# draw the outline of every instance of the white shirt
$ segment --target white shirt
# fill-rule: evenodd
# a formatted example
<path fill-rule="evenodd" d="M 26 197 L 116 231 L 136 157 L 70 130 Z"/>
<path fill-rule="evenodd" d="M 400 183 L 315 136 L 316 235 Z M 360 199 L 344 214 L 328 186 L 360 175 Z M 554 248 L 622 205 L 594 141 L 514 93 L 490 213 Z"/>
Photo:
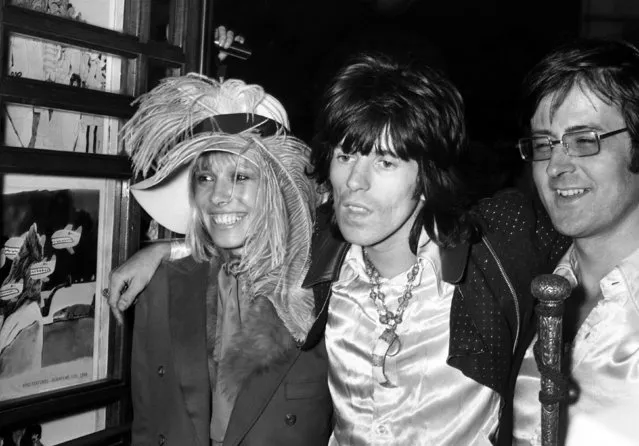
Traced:
<path fill-rule="evenodd" d="M 573 342 L 570 375 L 579 387 L 579 398 L 568 410 L 569 421 L 578 414 L 591 415 L 624 405 L 639 406 L 639 250 L 637 250 L 618 265 L 599 282 L 603 297 L 592 310 L 580 327 Z M 540 388 L 540 380 L 532 350 L 533 342 L 526 353 L 516 384 L 514 407 L 514 445 L 540 445 L 541 419 L 538 395 Z M 566 277 L 574 287 L 578 284 L 575 273 L 576 265 L 571 264 L 572 247 L 556 268 L 555 273 Z"/>
<path fill-rule="evenodd" d="M 416 279 L 412 297 L 404 313 L 403 320 L 397 329 L 402 348 L 396 355 L 386 357 L 386 373 L 393 387 L 383 386 L 374 379 L 372 356 L 374 345 L 386 326 L 380 323 L 375 305 L 370 298 L 371 282 L 365 270 L 361 247 L 352 246 L 347 255 L 338 280 L 333 284 L 325 336 L 329 359 L 329 386 L 335 409 L 335 428 L 329 444 L 349 446 L 366 445 L 455 446 L 490 445 L 488 438 L 497 428 L 500 398 L 497 393 L 465 376 L 458 370 L 445 363 L 448 356 L 450 312 L 454 286 L 442 281 L 439 248 L 422 232 L 418 253 L 421 269 Z M 407 271 L 389 279 L 382 279 L 382 290 L 386 295 L 386 305 L 390 311 L 395 312 L 407 282 Z"/>

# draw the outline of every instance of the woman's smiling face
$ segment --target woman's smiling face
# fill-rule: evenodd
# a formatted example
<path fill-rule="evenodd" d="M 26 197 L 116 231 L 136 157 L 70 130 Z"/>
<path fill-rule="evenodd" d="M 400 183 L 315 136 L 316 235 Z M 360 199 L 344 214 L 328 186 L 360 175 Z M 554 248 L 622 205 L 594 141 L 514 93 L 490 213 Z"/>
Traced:
<path fill-rule="evenodd" d="M 192 183 L 194 194 L 194 203 L 200 213 L 210 235 L 214 243 L 218 248 L 227 249 L 234 253 L 239 254 L 246 240 L 251 221 L 257 211 L 257 200 L 260 184 L 260 173 L 255 163 L 243 155 L 236 155 L 225 152 L 207 152 L 197 160 L 193 170 Z"/>

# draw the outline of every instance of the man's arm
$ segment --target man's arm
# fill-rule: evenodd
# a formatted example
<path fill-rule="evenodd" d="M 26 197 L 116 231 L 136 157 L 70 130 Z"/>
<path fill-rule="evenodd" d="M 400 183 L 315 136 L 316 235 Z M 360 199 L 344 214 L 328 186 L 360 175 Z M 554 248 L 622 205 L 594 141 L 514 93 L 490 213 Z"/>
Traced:
<path fill-rule="evenodd" d="M 148 284 L 162 261 L 166 259 L 173 260 L 188 256 L 190 252 L 183 241 L 162 241 L 146 246 L 136 253 L 123 264 L 110 273 L 108 300 L 110 306 L 117 321 L 122 322 L 122 312 L 132 305 L 136 298 Z"/>

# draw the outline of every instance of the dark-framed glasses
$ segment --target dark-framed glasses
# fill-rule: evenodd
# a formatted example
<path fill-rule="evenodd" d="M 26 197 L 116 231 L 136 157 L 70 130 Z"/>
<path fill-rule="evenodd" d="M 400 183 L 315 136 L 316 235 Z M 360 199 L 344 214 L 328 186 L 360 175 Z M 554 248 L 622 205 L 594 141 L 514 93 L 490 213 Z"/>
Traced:
<path fill-rule="evenodd" d="M 539 136 L 519 139 L 518 144 L 519 151 L 522 158 L 527 161 L 541 161 L 550 159 L 553 147 L 560 144 L 567 155 L 575 157 L 583 157 L 595 155 L 599 153 L 601 148 L 601 140 L 619 134 L 628 130 L 627 128 L 622 128 L 617 130 L 601 134 L 595 131 L 588 130 L 565 133 L 560 140 L 553 139 L 547 136 Z"/>

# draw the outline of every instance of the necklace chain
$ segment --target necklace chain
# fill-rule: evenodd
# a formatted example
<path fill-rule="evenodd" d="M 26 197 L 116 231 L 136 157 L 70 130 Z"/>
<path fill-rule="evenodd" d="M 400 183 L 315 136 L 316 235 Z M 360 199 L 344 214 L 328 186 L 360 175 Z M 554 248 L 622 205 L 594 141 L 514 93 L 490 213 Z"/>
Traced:
<path fill-rule="evenodd" d="M 413 265 L 407 274 L 407 282 L 402 295 L 399 299 L 399 304 L 395 313 L 387 309 L 385 299 L 385 295 L 381 290 L 381 281 L 379 272 L 372 263 L 365 249 L 363 249 L 363 255 L 366 272 L 371 280 L 372 284 L 371 290 L 369 295 L 376 307 L 379 317 L 379 321 L 394 332 L 399 324 L 403 321 L 403 314 L 413 296 L 412 291 L 415 285 L 414 282 L 419 272 L 420 266 L 419 260 Z"/>

